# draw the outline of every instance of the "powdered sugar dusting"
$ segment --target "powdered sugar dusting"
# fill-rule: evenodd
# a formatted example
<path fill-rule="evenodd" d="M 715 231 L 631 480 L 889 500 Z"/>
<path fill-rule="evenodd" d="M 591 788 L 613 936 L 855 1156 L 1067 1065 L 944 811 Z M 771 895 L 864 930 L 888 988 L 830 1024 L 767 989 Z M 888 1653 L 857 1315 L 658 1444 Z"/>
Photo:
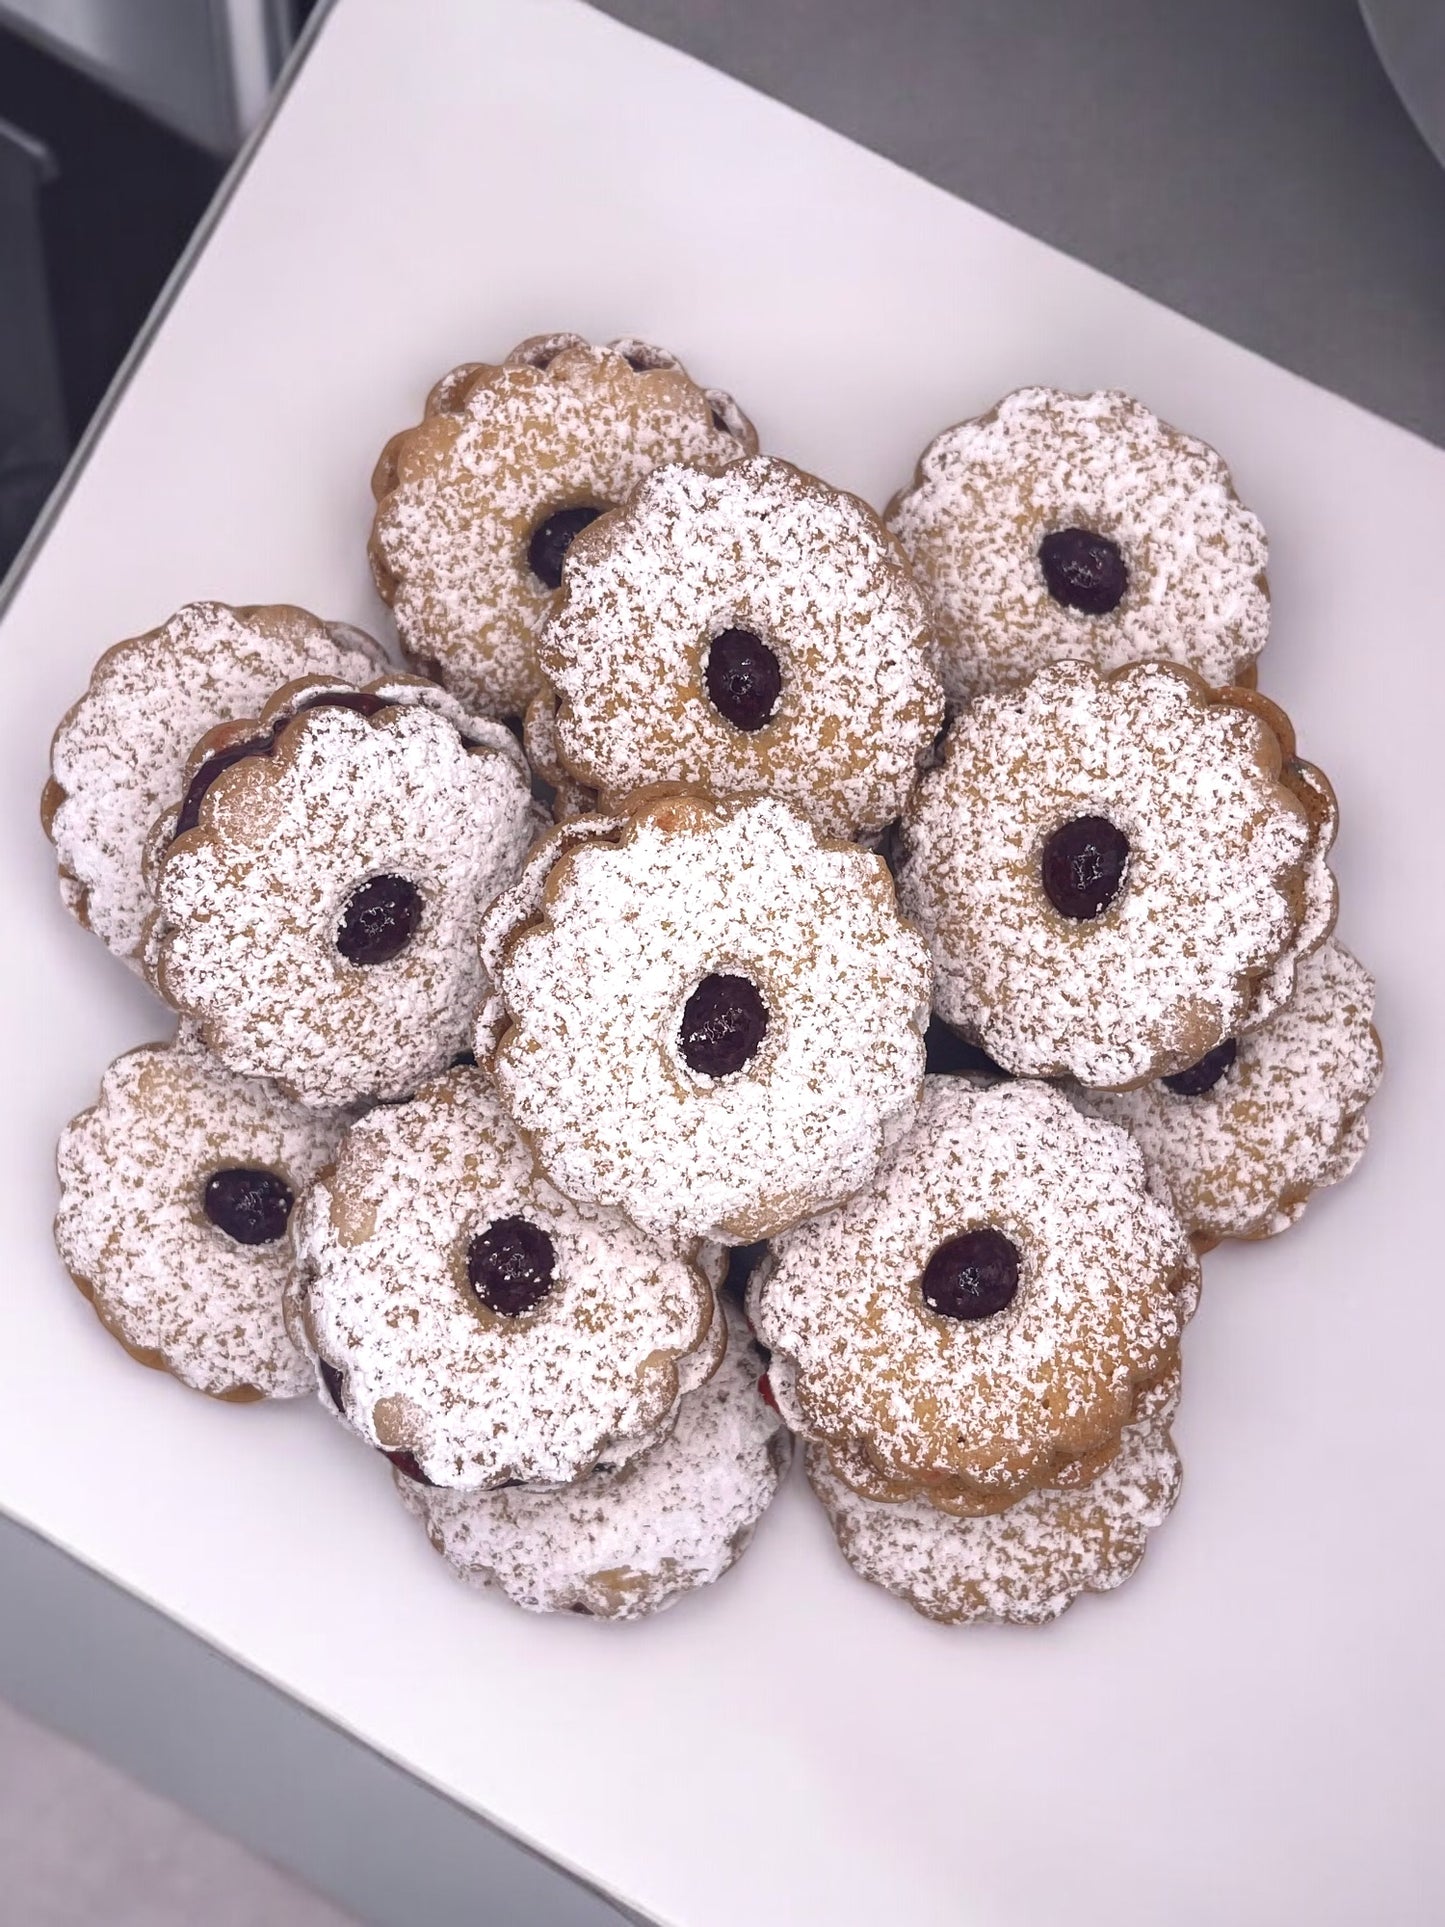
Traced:
<path fill-rule="evenodd" d="M 1149 657 L 1176 660 L 1217 684 L 1235 682 L 1263 648 L 1268 636 L 1267 544 L 1260 520 L 1240 503 L 1224 463 L 1209 446 L 1170 427 L 1124 393 L 1108 390 L 1080 396 L 1035 386 L 1011 394 L 987 415 L 944 431 L 922 455 L 913 485 L 891 504 L 887 518 L 936 600 L 944 637 L 944 676 L 951 703 L 960 705 L 981 691 L 1017 684 L 1051 661 L 1078 658 L 1106 671 Z M 1087 529 L 1117 542 L 1129 573 L 1125 598 L 1108 614 L 1090 616 L 1051 597 L 1037 553 L 1044 534 L 1070 527 Z"/>
<path fill-rule="evenodd" d="M 1093 1086 L 1121 1086 L 1188 1066 L 1241 1025 L 1257 982 L 1297 940 L 1304 901 L 1303 874 L 1313 835 L 1305 809 L 1273 773 L 1278 748 L 1266 724 L 1170 665 L 1137 665 L 1108 678 L 1082 664 L 1061 663 L 1018 690 L 982 698 L 951 725 L 942 766 L 926 775 L 904 821 L 906 857 L 898 885 L 902 906 L 930 935 L 936 972 L 935 1007 L 1010 1071 L 1035 1076 L 1071 1075 Z M 1086 814 L 1105 817 L 1129 837 L 1130 851 L 1123 889 L 1101 917 L 1082 923 L 1059 916 L 1043 893 L 1038 866 L 1043 842 L 1061 824 Z"/>
<path fill-rule="evenodd" d="M 555 864 L 566 854 L 588 842 L 615 839 L 625 821 L 623 817 L 592 814 L 556 826 L 531 848 L 515 883 L 500 893 L 486 910 L 478 923 L 477 942 L 484 991 L 475 1026 L 474 1049 L 479 1061 L 489 1061 L 507 1025 L 506 1009 L 498 985 L 506 944 L 517 929 L 541 916 L 547 881 Z"/>
<path fill-rule="evenodd" d="M 1254 1027 L 1280 1009 L 1293 996 L 1299 965 L 1323 944 L 1334 928 L 1338 911 L 1338 888 L 1329 860 L 1338 830 L 1338 808 L 1333 789 L 1322 771 L 1307 762 L 1291 760 L 1284 773 L 1289 787 L 1304 804 L 1311 821 L 1311 839 L 1303 876 L 1303 908 L 1296 937 L 1272 969 L 1256 982 L 1250 998 L 1246 1027 Z"/>
<path fill-rule="evenodd" d="M 681 1401 L 674 1430 L 652 1449 L 616 1472 L 593 1474 L 561 1492 L 474 1493 L 426 1488 L 396 1474 L 397 1490 L 459 1577 L 497 1587 L 517 1604 L 533 1611 L 582 1611 L 605 1618 L 631 1619 L 664 1609 L 689 1592 L 718 1579 L 744 1551 L 788 1464 L 791 1441 L 775 1412 L 759 1396 L 757 1383 L 763 1362 L 736 1313 L 728 1312 L 728 1354 L 716 1375 Z"/>
<path fill-rule="evenodd" d="M 1079 1119 L 1062 1096 L 1043 1085 L 1016 1083 L 980 1090 L 952 1079 L 928 1078 L 916 1124 L 885 1160 L 872 1184 L 839 1209 L 777 1240 L 752 1302 L 759 1338 L 796 1373 L 779 1400 L 812 1440 L 863 1443 L 881 1473 L 913 1483 L 954 1481 L 988 1496 L 1018 1494 L 1049 1481 L 1061 1463 L 1106 1448 L 1132 1418 L 1138 1389 L 1154 1382 L 1173 1361 L 1183 1320 L 1178 1291 L 1196 1267 L 1179 1222 L 1146 1191 L 1143 1159 L 1126 1134 Z M 924 1305 L 917 1282 L 936 1247 L 964 1230 L 987 1225 L 1005 1233 L 1021 1253 L 1020 1289 L 1006 1309 L 976 1321 L 940 1317 Z"/>
<path fill-rule="evenodd" d="M 407 1094 L 466 1046 L 482 984 L 473 936 L 476 917 L 514 879 L 538 821 L 515 751 L 468 745 L 450 712 L 450 699 L 415 686 L 373 718 L 332 706 L 308 710 L 285 725 L 272 754 L 249 757 L 220 773 L 202 802 L 199 825 L 170 844 L 157 867 L 157 984 L 170 1003 L 202 1024 L 207 1043 L 237 1072 L 274 1077 L 309 1103 L 331 1104 Z M 352 892 L 369 879 L 390 875 L 408 880 L 420 891 L 423 909 L 415 935 L 392 961 L 366 967 L 348 963 L 335 946 L 338 925 Z"/>
<path fill-rule="evenodd" d="M 495 1060 L 500 1090 L 548 1173 L 568 1194 L 612 1203 L 658 1234 L 744 1243 L 766 1236 L 855 1190 L 876 1168 L 887 1124 L 910 1117 L 921 1081 L 929 976 L 925 946 L 897 917 L 890 880 L 880 860 L 850 847 L 826 844 L 788 805 L 770 798 L 724 804 L 685 796 L 650 805 L 634 814 L 620 844 L 594 843 L 572 850 L 551 872 L 544 918 L 512 938 L 497 981 L 512 1024 Z M 710 972 L 741 973 L 760 989 L 771 1018 L 757 1057 L 731 1077 L 712 1079 L 689 1070 L 676 1043 L 684 1004 Z"/>
<path fill-rule="evenodd" d="M 614 1212 L 573 1205 L 538 1176 L 483 1075 L 459 1069 L 428 1084 L 412 1103 L 371 1112 L 347 1136 L 334 1172 L 321 1180 L 297 1212 L 297 1255 L 309 1278 L 304 1319 L 316 1351 L 343 1376 L 346 1416 L 363 1436 L 386 1449 L 408 1449 L 435 1483 L 475 1488 L 515 1481 L 568 1483 L 630 1441 L 649 1442 L 677 1409 L 680 1361 L 707 1342 L 714 1300 L 697 1269 L 647 1239 Z M 555 1250 L 555 1285 L 533 1312 L 511 1319 L 486 1310 L 466 1281 L 466 1253 L 472 1237 L 508 1216 L 521 1216 L 547 1233 Z"/>
<path fill-rule="evenodd" d="M 324 624 L 301 609 L 285 606 L 234 608 L 213 601 L 186 604 L 160 627 L 110 649 L 98 662 L 87 691 L 58 726 L 52 750 L 53 781 L 63 795 L 47 795 L 48 827 L 61 864 L 63 899 L 119 956 L 135 960 L 150 904 L 142 876 L 142 848 L 159 811 L 179 799 L 186 757 L 199 738 L 216 724 L 253 713 L 283 683 L 310 672 L 364 681 L 383 660 L 378 646 L 354 627 Z"/>
<path fill-rule="evenodd" d="M 1164 1395 L 1140 1421 L 1125 1428 L 1119 1452 L 1091 1483 L 1075 1490 L 1041 1489 L 999 1514 L 975 1519 L 949 1518 L 924 1503 L 878 1504 L 856 1494 L 833 1473 L 824 1454 L 810 1447 L 807 1462 L 810 1481 L 828 1513 L 842 1552 L 859 1576 L 899 1596 L 925 1616 L 948 1623 L 1044 1624 L 1056 1618 L 1084 1591 L 1108 1591 L 1123 1583 L 1139 1565 L 1150 1533 L 1165 1521 L 1181 1489 L 1182 1469 L 1168 1431 L 1179 1399 L 1177 1372 Z"/>
<path fill-rule="evenodd" d="M 936 738 L 943 710 L 927 606 L 905 560 L 869 507 L 783 462 L 755 456 L 714 475 L 672 465 L 653 471 L 619 512 L 578 536 L 566 557 L 562 603 L 538 641 L 539 663 L 561 699 L 555 723 L 556 751 L 572 775 L 613 803 L 654 782 L 683 781 L 719 794 L 758 791 L 786 797 L 827 833 L 848 836 L 875 832 L 899 813 Z M 757 634 L 779 660 L 783 684 L 772 719 L 754 731 L 738 729 L 712 705 L 705 684 L 709 642 L 727 628 Z"/>
<path fill-rule="evenodd" d="M 286 1335 L 281 1300 L 293 1270 L 289 1239 L 248 1247 L 211 1224 L 201 1206 L 207 1182 L 221 1168 L 259 1168 L 276 1173 L 297 1197 L 333 1155 L 347 1118 L 294 1104 L 269 1084 L 225 1071 L 184 1029 L 173 1044 L 132 1050 L 107 1070 L 97 1105 L 67 1126 L 57 1151 L 61 1198 L 55 1229 L 60 1255 L 107 1327 L 129 1349 L 198 1390 L 218 1396 L 293 1397 L 313 1389 L 311 1365 Z"/>
<path fill-rule="evenodd" d="M 534 656 L 534 639 L 558 598 L 530 569 L 526 550 L 535 527 L 560 508 L 616 505 L 653 467 L 676 460 L 720 468 L 743 455 L 745 447 L 714 422 L 707 398 L 678 367 L 635 372 L 615 351 L 577 344 L 536 365 L 479 366 L 448 399 L 448 410 L 433 414 L 391 444 L 377 474 L 378 504 L 370 545 L 379 591 L 391 605 L 403 646 L 415 661 L 438 664 L 444 681 L 472 704 L 495 715 L 520 715 L 541 687 Z"/>
<path fill-rule="evenodd" d="M 1368 1129 L 1362 1114 L 1379 1081 L 1384 1061 L 1371 1020 L 1375 989 L 1370 975 L 1333 940 L 1300 963 L 1294 999 L 1266 1023 L 1239 1039 L 1237 1060 L 1211 1090 L 1195 1097 L 1180 1096 L 1156 1081 L 1125 1094 L 1074 1092 L 1080 1107 L 1130 1130 L 1144 1155 L 1152 1185 L 1160 1196 L 1171 1199 L 1187 1226 L 1203 1241 L 1277 1234 L 1299 1218 L 1312 1192 L 1346 1178 L 1364 1151 Z"/>

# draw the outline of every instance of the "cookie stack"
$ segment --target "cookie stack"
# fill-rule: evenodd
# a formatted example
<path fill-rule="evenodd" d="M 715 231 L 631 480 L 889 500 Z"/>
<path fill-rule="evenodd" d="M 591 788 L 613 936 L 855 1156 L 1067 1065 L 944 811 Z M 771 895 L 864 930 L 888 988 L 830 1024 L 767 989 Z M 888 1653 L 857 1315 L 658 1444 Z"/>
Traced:
<path fill-rule="evenodd" d="M 743 411 L 651 343 L 553 334 L 446 375 L 376 464 L 370 557 L 407 669 L 361 632 L 287 607 L 195 603 L 107 654 L 57 732 L 43 808 L 67 906 L 178 1014 L 173 1040 L 123 1056 L 61 1140 L 57 1244 L 70 1274 L 131 1356 L 217 1399 L 310 1394 L 373 1450 L 449 1565 L 528 1608 L 631 1619 L 718 1578 L 746 1547 L 801 1438 L 810 1481 L 854 1570 L 938 1620 L 1040 1622 L 1128 1577 L 1176 1498 L 1180 1345 L 1212 1244 L 1278 1233 L 1359 1159 L 1380 1062 L 1368 974 L 1333 940 L 1335 797 L 1254 675 L 1269 624 L 1264 535 L 1215 454 L 1122 395 L 1025 390 L 938 438 L 886 515 L 759 449 Z"/>

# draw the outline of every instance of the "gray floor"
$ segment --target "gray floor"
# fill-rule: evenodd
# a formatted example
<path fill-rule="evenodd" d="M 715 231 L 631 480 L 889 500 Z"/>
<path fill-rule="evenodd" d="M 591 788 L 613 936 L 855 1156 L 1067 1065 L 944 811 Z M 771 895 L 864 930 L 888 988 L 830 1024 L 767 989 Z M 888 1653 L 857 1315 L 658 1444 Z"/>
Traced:
<path fill-rule="evenodd" d="M 677 44 L 1184 312 L 1439 442 L 1445 438 L 1445 180 L 1381 73 L 1351 0 L 814 0 L 601 0 L 606 11 Z M 7 1927 L 160 1927 L 202 1921 L 221 1927 L 339 1927 L 346 1917 L 237 1847 L 0 1705 L 0 1903 Z M 317 1771 L 328 1756 L 344 1794 L 332 1803 L 366 1840 L 365 1812 L 419 1802 L 395 1840 L 426 1836 L 428 1875 L 473 1898 L 477 1927 L 545 1926 L 546 1911 L 466 1882 L 467 1823 L 415 1789 L 383 1784 L 381 1764 L 295 1709 L 269 1708 L 254 1683 L 235 1677 L 236 1732 L 213 1736 L 233 1785 L 235 1811 L 245 1803 L 245 1743 L 293 1748 L 314 1743 Z M 137 1606 L 135 1639 L 170 1648 L 174 1667 L 223 1665 Z M 186 1784 L 177 1764 L 115 1736 L 110 1750 L 177 1792 Z M 373 1918 L 441 1919 L 439 1903 L 396 1906 L 406 1869 L 392 1866 L 392 1900 Z M 341 1892 L 345 1871 L 318 1812 L 317 1875 Z M 249 1786 L 252 1838 L 280 1832 L 260 1781 Z M 77 1622 L 96 1608 L 77 1575 Z M 112 1601 L 94 1625 L 115 1626 Z"/>
<path fill-rule="evenodd" d="M 3 1916 L 10 1927 L 259 1927 L 347 1927 L 352 1918 L 124 1776 L 0 1702 L 0 1880 L 4 1891 Z"/>
<path fill-rule="evenodd" d="M 1445 437 L 1445 173 L 1414 128 L 1377 60 L 1354 0 L 598 0 L 605 11 L 695 54 L 1182 312 L 1437 442 Z"/>

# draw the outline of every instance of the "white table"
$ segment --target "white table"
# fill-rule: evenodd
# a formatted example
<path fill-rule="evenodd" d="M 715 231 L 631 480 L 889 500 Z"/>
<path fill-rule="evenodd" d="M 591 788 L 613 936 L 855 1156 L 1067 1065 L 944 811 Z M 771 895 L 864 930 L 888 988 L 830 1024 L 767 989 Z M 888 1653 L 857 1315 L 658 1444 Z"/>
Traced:
<path fill-rule="evenodd" d="M 8 1259 L 0 1302 L 0 1508 L 453 1798 L 659 1919 L 679 1923 L 999 1923 L 1427 1922 L 1442 1912 L 1440 1522 L 1433 1453 L 1444 1320 L 1438 1227 L 1441 879 L 1436 802 L 1445 455 L 1274 368 L 726 80 L 563 0 L 342 0 L 99 438 L 5 615 L 4 974 L 10 1040 L 0 1196 Z M 48 1247 L 52 1140 L 115 1053 L 163 1027 L 145 994 L 62 917 L 34 815 L 49 730 L 101 648 L 192 596 L 298 600 L 332 616 L 377 622 L 363 557 L 371 459 L 440 370 L 550 326 L 655 335 L 744 399 L 770 447 L 882 501 L 932 431 L 1025 380 L 1126 386 L 1223 448 L 1272 531 L 1277 622 L 1263 674 L 1344 799 L 1342 933 L 1379 972 L 1391 1068 L 1366 1169 L 1279 1245 L 1219 1255 L 1186 1353 L 1185 1499 L 1124 1594 L 1083 1603 L 1047 1635 L 948 1634 L 851 1579 L 797 1482 L 739 1570 L 711 1594 L 636 1629 L 533 1620 L 451 1584 L 371 1460 L 311 1410 L 219 1408 L 129 1364 L 66 1284 Z M 35 1668 L 65 1664 L 31 1626 Z"/>

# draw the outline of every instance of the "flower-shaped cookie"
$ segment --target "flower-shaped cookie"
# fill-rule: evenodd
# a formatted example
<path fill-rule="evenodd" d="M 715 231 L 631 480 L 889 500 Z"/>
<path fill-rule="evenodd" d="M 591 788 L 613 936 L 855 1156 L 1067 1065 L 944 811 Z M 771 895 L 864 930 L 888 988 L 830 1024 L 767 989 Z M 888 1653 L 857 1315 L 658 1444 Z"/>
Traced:
<path fill-rule="evenodd" d="M 790 1461 L 792 1438 L 758 1389 L 763 1362 L 737 1313 L 718 1313 L 718 1326 L 729 1332 L 726 1356 L 717 1373 L 681 1399 L 673 1431 L 620 1469 L 594 1473 L 559 1491 L 470 1492 L 421 1486 L 398 1471 L 394 1476 L 403 1501 L 424 1522 L 432 1543 L 462 1579 L 501 1590 L 518 1605 L 533 1611 L 566 1611 L 613 1619 L 634 1619 L 663 1609 L 722 1576 L 744 1552 Z"/>
<path fill-rule="evenodd" d="M 549 1176 L 569 1195 L 613 1204 L 659 1235 L 741 1244 L 767 1236 L 846 1196 L 872 1176 L 888 1134 L 909 1122 L 921 1083 L 929 978 L 925 945 L 899 918 L 883 861 L 852 846 L 829 843 L 789 806 L 773 798 L 724 801 L 681 793 L 640 806 L 611 838 L 565 844 L 546 879 L 541 913 L 506 938 L 494 982 L 510 1025 L 494 1055 L 498 1088 Z"/>
<path fill-rule="evenodd" d="M 1014 392 L 983 417 L 946 430 L 923 452 L 913 484 L 890 504 L 888 520 L 934 598 L 942 630 L 944 680 L 955 707 L 981 692 L 1022 682 L 1050 661 L 1080 659 L 1106 671 L 1150 657 L 1180 661 L 1217 685 L 1249 678 L 1269 631 L 1264 528 L 1235 492 L 1227 467 L 1211 447 L 1163 423 L 1137 401 L 1114 390 L 1079 396 L 1036 386 Z"/>
<path fill-rule="evenodd" d="M 283 683 L 311 674 L 366 680 L 385 664 L 378 646 L 356 629 L 324 623 L 301 609 L 285 606 L 234 608 L 213 601 L 187 604 L 157 629 L 112 647 L 97 663 L 87 690 L 59 724 L 52 746 L 52 772 L 42 798 L 42 820 L 59 858 L 62 898 L 72 913 L 125 961 L 137 966 L 149 900 L 142 873 L 142 848 L 158 814 L 180 796 L 187 757 L 203 733 L 220 723 L 254 713 Z"/>
<path fill-rule="evenodd" d="M 140 1362 L 169 1372 L 195 1389 L 231 1401 L 297 1396 L 314 1388 L 314 1371 L 283 1325 L 283 1297 L 294 1268 L 288 1230 L 293 1202 L 334 1154 L 347 1118 L 299 1106 L 266 1082 L 232 1075 L 184 1029 L 173 1044 L 136 1049 L 117 1060 L 105 1074 L 98 1103 L 66 1127 L 57 1150 L 61 1197 L 54 1233 L 62 1259 L 109 1332 Z"/>
<path fill-rule="evenodd" d="M 540 1178 L 482 1074 L 461 1068 L 432 1081 L 408 1104 L 377 1108 L 350 1130 L 333 1171 L 322 1176 L 298 1209 L 295 1236 L 303 1287 L 290 1304 L 293 1324 L 318 1359 L 324 1388 L 352 1427 L 423 1481 L 473 1489 L 519 1483 L 559 1485 L 636 1455 L 671 1425 L 681 1398 L 717 1363 L 712 1289 L 695 1266 L 654 1243 L 615 1212 L 572 1204 Z"/>
<path fill-rule="evenodd" d="M 711 475 L 674 464 L 653 471 L 619 510 L 582 533 L 568 551 L 560 606 L 538 640 L 538 660 L 558 699 L 554 741 L 561 766 L 611 807 L 653 784 L 681 781 L 717 794 L 757 792 L 785 797 L 825 833 L 849 837 L 874 834 L 899 815 L 943 722 L 927 603 L 901 551 L 868 505 L 778 460 L 758 456 Z"/>
<path fill-rule="evenodd" d="M 675 460 L 721 468 L 754 445 L 750 430 L 738 440 L 702 390 L 674 363 L 636 367 L 619 351 L 554 336 L 523 345 L 500 366 L 468 364 L 436 385 L 422 423 L 393 437 L 382 453 L 372 483 L 377 503 L 369 550 L 378 591 L 391 607 L 407 657 L 476 707 L 493 715 L 520 716 L 541 687 L 534 652 L 535 637 L 555 606 L 565 551 L 576 532 L 621 500 L 650 469 Z"/>
<path fill-rule="evenodd" d="M 1183 1074 L 1121 1093 L 1075 1091 L 1080 1108 L 1128 1129 L 1142 1151 L 1156 1194 L 1169 1198 L 1201 1249 L 1226 1238 L 1260 1238 L 1281 1232 L 1298 1219 L 1313 1192 L 1348 1177 L 1363 1153 L 1369 1132 L 1364 1113 L 1382 1074 L 1383 1057 L 1372 1019 L 1374 987 L 1371 977 L 1348 952 L 1332 940 L 1300 963 L 1293 999 L 1263 1025 L 1226 1043 Z"/>
<path fill-rule="evenodd" d="M 1250 692 L 1212 691 L 1189 671 L 1169 664 L 1138 664 L 1107 676 L 1081 663 L 1058 663 L 1021 688 L 983 697 L 951 724 L 941 765 L 926 775 L 904 819 L 899 899 L 933 944 L 936 1010 L 1011 1072 L 1041 1077 L 1070 1074 L 1087 1085 L 1122 1087 L 1186 1068 L 1251 1018 L 1259 983 L 1298 947 L 1311 898 L 1306 881 L 1318 837 L 1312 785 L 1284 755 L 1287 721 Z"/>
<path fill-rule="evenodd" d="M 1004 1512 L 972 1519 L 950 1518 L 926 1503 L 880 1504 L 860 1496 L 838 1477 L 824 1452 L 811 1446 L 806 1459 L 809 1478 L 830 1519 L 841 1550 L 859 1576 L 897 1595 L 926 1617 L 947 1623 L 1045 1624 L 1056 1618 L 1084 1591 L 1112 1591 L 1137 1569 L 1151 1532 L 1165 1521 L 1178 1496 L 1183 1472 L 1169 1430 L 1178 1401 L 1177 1369 L 1150 1394 L 1143 1413 L 1124 1429 L 1118 1451 L 1090 1482 L 1070 1489 L 1045 1488 L 1029 1493 Z"/>
<path fill-rule="evenodd" d="M 198 748 L 173 835 L 154 844 L 151 864 L 157 911 L 150 947 L 155 984 L 167 1001 L 200 1024 L 206 1043 L 236 1072 L 271 1076 L 305 1102 L 327 1105 L 406 1095 L 467 1045 L 482 980 L 473 935 L 479 912 L 514 879 L 539 822 L 519 751 L 500 725 L 470 718 L 439 688 L 397 677 L 361 689 L 298 683 L 279 691 L 257 721 L 212 734 Z"/>
<path fill-rule="evenodd" d="M 1142 1156 L 1125 1133 L 1080 1117 L 1060 1095 L 1042 1084 L 1007 1083 L 980 1089 L 961 1079 L 929 1078 L 913 1129 L 889 1151 L 874 1181 L 840 1208 L 778 1239 L 753 1282 L 749 1298 L 759 1339 L 774 1353 L 770 1376 L 785 1418 L 816 1444 L 862 1451 L 883 1478 L 915 1496 L 1008 1502 L 1037 1487 L 1081 1478 L 1113 1454 L 1140 1396 L 1172 1367 L 1198 1264 L 1172 1211 L 1148 1194 Z"/>

